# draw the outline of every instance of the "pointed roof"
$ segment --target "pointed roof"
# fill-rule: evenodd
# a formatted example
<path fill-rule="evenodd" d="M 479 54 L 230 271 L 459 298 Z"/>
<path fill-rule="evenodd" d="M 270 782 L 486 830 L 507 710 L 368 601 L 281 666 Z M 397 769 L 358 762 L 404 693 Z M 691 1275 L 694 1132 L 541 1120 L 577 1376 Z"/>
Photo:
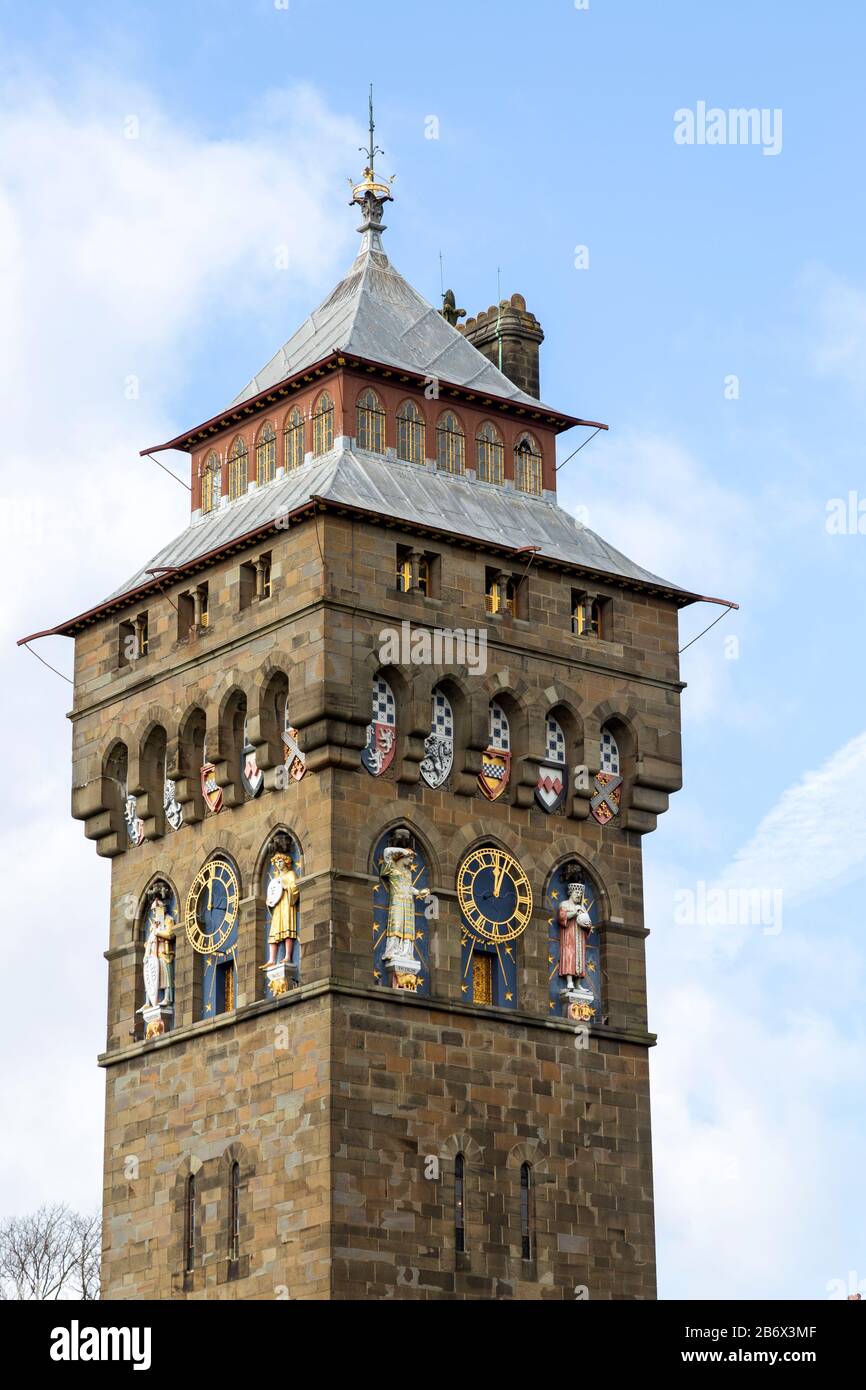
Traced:
<path fill-rule="evenodd" d="M 391 263 L 381 244 L 382 225 L 365 222 L 360 229 L 364 237 L 358 255 L 344 278 L 231 403 L 233 408 L 317 363 L 336 350 L 424 376 L 430 376 L 483 393 L 538 408 L 540 402 L 520 390 L 408 283 Z"/>

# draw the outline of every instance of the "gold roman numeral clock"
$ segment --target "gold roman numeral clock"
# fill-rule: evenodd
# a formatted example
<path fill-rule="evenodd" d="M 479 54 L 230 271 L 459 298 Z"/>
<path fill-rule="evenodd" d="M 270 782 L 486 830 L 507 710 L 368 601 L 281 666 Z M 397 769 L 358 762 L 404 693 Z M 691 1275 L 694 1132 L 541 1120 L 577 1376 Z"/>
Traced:
<path fill-rule="evenodd" d="M 498 848 L 489 846 L 473 850 L 461 864 L 457 880 L 458 899 L 465 926 L 480 940 L 495 946 L 514 940 L 524 932 L 531 918 L 533 905 L 532 890 L 528 877 L 514 856 Z"/>
<path fill-rule="evenodd" d="M 188 893 L 185 911 L 185 925 L 187 937 L 194 950 L 202 954 L 209 955 L 219 951 L 230 935 L 237 919 L 239 896 L 239 882 L 232 866 L 224 860 L 212 860 L 198 873 Z"/>

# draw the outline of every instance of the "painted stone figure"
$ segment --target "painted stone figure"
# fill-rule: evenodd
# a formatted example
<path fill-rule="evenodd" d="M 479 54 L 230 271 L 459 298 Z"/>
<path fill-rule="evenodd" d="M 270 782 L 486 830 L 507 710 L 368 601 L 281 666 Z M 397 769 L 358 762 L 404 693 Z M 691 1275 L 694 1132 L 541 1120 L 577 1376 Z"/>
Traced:
<path fill-rule="evenodd" d="M 383 964 L 394 976 L 395 987 L 414 988 L 413 979 L 420 972 L 421 964 L 415 949 L 416 926 L 415 919 L 415 899 L 429 899 L 429 889 L 414 887 L 416 868 L 413 851 L 407 831 L 398 830 L 395 834 L 393 843 L 385 847 L 379 872 L 389 892 L 389 900 Z"/>
<path fill-rule="evenodd" d="M 558 909 L 558 923 L 560 931 L 560 950 L 558 972 L 566 981 L 566 989 L 573 990 L 575 986 L 575 978 L 582 980 L 586 977 L 586 939 L 593 926 L 584 900 L 584 885 L 580 882 L 569 882 L 568 887 L 568 896 Z"/>
<path fill-rule="evenodd" d="M 140 1010 L 146 1025 L 146 1039 L 161 1035 L 173 1018 L 174 1006 L 174 969 L 176 922 L 173 898 L 167 885 L 161 883 L 155 886 L 148 912 L 142 970 L 145 1002 Z"/>
<path fill-rule="evenodd" d="M 291 858 L 285 853 L 277 851 L 271 858 L 271 876 L 266 895 L 266 904 L 272 914 L 268 936 L 269 956 L 267 965 L 277 965 L 281 945 L 283 957 L 291 958 L 293 950 L 292 943 L 298 938 L 297 911 L 299 889 Z"/>
<path fill-rule="evenodd" d="M 291 987 L 299 982 L 300 964 L 300 881 L 303 871 L 300 847 L 294 837 L 287 832 L 281 830 L 272 840 L 268 850 L 265 889 L 265 898 L 268 911 L 267 926 L 267 959 L 261 968 L 264 973 L 267 994 L 274 998 L 287 993 Z"/>

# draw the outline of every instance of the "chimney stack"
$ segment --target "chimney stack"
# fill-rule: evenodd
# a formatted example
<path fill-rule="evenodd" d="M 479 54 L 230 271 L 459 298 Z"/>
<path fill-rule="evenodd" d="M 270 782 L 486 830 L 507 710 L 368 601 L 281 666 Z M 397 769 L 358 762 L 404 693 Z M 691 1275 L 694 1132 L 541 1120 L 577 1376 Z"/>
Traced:
<path fill-rule="evenodd" d="M 498 308 L 493 306 L 457 326 L 467 339 L 520 389 L 537 400 L 540 395 L 539 362 L 539 349 L 544 336 L 541 326 L 535 315 L 527 311 L 524 296 L 514 293 L 509 300 L 502 300 Z"/>

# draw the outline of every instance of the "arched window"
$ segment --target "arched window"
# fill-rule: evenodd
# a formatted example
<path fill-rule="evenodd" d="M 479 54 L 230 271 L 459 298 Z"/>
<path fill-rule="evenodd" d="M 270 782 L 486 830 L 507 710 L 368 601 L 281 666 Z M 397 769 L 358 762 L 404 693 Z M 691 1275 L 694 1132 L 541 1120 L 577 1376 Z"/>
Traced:
<path fill-rule="evenodd" d="M 456 1154 L 455 1161 L 454 1220 L 455 1228 L 455 1248 L 458 1253 L 465 1252 L 465 1162 L 463 1152 Z"/>
<path fill-rule="evenodd" d="M 531 1168 L 529 1163 L 524 1162 L 521 1166 L 520 1173 L 520 1214 L 521 1236 L 521 1255 L 524 1260 L 530 1260 L 533 1254 L 532 1247 L 531 1219 L 530 1210 L 531 1182 Z"/>
<path fill-rule="evenodd" d="M 195 1174 L 190 1174 L 187 1179 L 186 1188 L 184 1240 L 185 1254 L 184 1270 L 188 1273 L 193 1271 L 195 1265 L 196 1245 L 196 1191 Z"/>
<path fill-rule="evenodd" d="M 437 467 L 441 470 L 454 474 L 463 474 L 465 467 L 465 437 L 458 420 L 453 412 L 447 411 L 440 417 L 437 428 Z"/>
<path fill-rule="evenodd" d="M 244 440 L 239 435 L 234 441 L 228 454 L 228 494 L 230 499 L 236 499 L 246 493 L 248 484 L 248 450 Z"/>
<path fill-rule="evenodd" d="M 425 459 L 425 421 L 422 412 L 413 400 L 407 398 L 397 411 L 397 452 L 400 459 L 414 463 L 423 463 Z"/>
<path fill-rule="evenodd" d="M 210 512 L 219 506 L 221 494 L 221 470 L 219 460 L 215 451 L 211 451 L 207 458 L 202 474 L 201 508 L 204 513 Z"/>
<path fill-rule="evenodd" d="M 231 1166 L 230 1175 L 229 1210 L 229 1259 L 236 1262 L 239 1258 L 240 1240 L 240 1171 L 239 1164 L 236 1160 Z"/>
<path fill-rule="evenodd" d="M 262 428 L 256 448 L 256 460 L 257 480 L 260 485 L 272 481 L 276 475 L 276 435 L 272 424 L 268 421 Z"/>
<path fill-rule="evenodd" d="M 334 407 L 332 399 L 327 392 L 323 392 L 318 399 L 313 416 L 313 455 L 317 457 L 326 453 L 332 449 L 334 438 Z"/>
<path fill-rule="evenodd" d="M 380 454 L 385 453 L 385 414 L 376 392 L 369 388 L 358 398 L 356 410 L 356 435 L 358 447 L 367 451 Z"/>
<path fill-rule="evenodd" d="M 527 433 L 521 436 L 516 445 L 514 456 L 514 471 L 515 487 L 524 492 L 535 495 L 542 495 L 542 456 L 535 438 Z"/>
<path fill-rule="evenodd" d="M 476 476 L 479 481 L 501 484 L 504 476 L 504 448 L 501 437 L 492 422 L 486 421 L 479 429 L 476 435 Z"/>
<path fill-rule="evenodd" d="M 294 407 L 287 416 L 284 429 L 284 466 L 287 473 L 301 466 L 304 459 L 304 419 L 302 411 L 298 407 Z"/>

